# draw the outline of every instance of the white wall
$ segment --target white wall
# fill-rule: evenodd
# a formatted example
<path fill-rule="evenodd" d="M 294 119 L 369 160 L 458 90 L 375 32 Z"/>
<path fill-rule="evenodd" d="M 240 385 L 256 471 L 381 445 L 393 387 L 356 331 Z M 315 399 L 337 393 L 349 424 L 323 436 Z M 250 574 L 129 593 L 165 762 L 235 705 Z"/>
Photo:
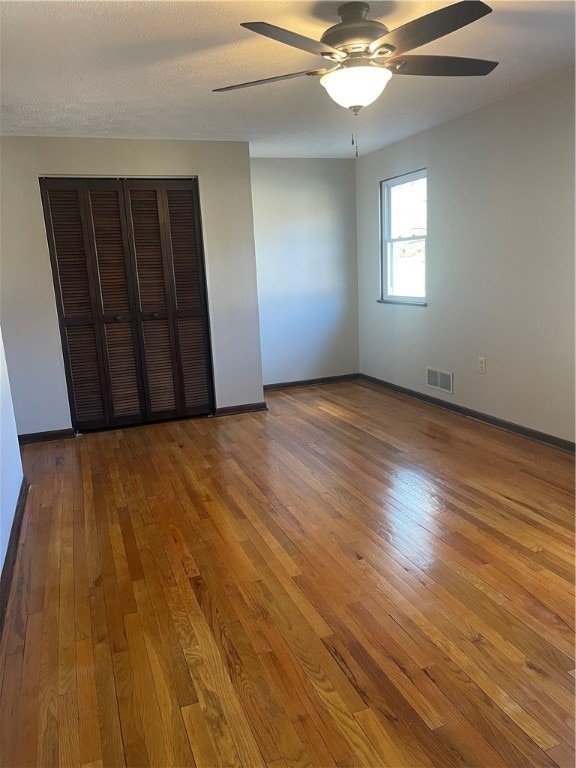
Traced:
<path fill-rule="evenodd" d="M 360 332 L 360 369 L 363 373 L 561 438 L 574 440 L 574 78 L 567 75 L 360 159 L 357 170 Z M 379 240 L 378 181 L 424 167 L 428 169 L 429 224 L 427 263 L 428 308 L 375 303 L 379 292 Z M 455 372 L 454 396 L 444 395 L 423 385 L 425 365 Z M 476 373 L 480 354 L 488 359 L 486 376 Z"/>
<path fill-rule="evenodd" d="M 263 401 L 248 145 L 244 143 L 174 141 L 4 137 L 1 141 L 1 309 L 7 360 L 11 376 L 17 425 L 19 434 L 70 428 L 70 417 L 50 265 L 38 181 L 39 175 L 145 177 L 198 176 L 204 235 L 217 408 Z"/>
<path fill-rule="evenodd" d="M 0 571 L 2 570 L 23 475 L 9 380 L 6 365 L 1 328 L 0 331 Z"/>
<path fill-rule="evenodd" d="M 358 334 L 355 189 L 355 165 L 353 160 L 303 160 L 253 159 L 251 163 L 255 235 L 264 383 L 269 384 L 353 373 L 358 372 Z"/>

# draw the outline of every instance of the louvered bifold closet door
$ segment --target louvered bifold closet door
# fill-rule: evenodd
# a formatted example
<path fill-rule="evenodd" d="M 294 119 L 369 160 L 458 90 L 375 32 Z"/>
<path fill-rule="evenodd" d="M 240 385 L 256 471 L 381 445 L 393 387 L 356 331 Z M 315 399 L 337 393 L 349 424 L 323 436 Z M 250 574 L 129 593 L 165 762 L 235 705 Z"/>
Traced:
<path fill-rule="evenodd" d="M 209 331 L 197 181 L 193 180 L 125 180 L 124 186 L 138 305 L 148 419 L 211 413 L 213 409 L 213 398 Z"/>
<path fill-rule="evenodd" d="M 85 181 L 86 198 L 92 262 L 94 266 L 94 279 L 96 287 L 97 310 L 103 348 L 104 366 L 109 404 L 110 426 L 142 422 L 144 418 L 145 406 L 139 350 L 136 304 L 129 255 L 122 184 L 119 180 L 103 179 Z"/>
<path fill-rule="evenodd" d="M 166 234 L 160 181 L 129 180 L 124 182 L 128 228 L 138 305 L 137 309 L 142 351 L 142 363 L 147 415 L 148 420 L 172 418 L 182 414 L 177 355 L 175 324 L 173 313 L 173 283 Z"/>
<path fill-rule="evenodd" d="M 163 195 L 170 247 L 174 285 L 174 310 L 176 338 L 180 368 L 180 376 L 183 415 L 193 415 L 211 412 L 213 405 L 211 378 L 210 349 L 202 241 L 197 180 L 167 181 L 163 183 Z"/>
<path fill-rule="evenodd" d="M 48 179 L 40 179 L 61 331 L 73 425 L 79 430 L 204 414 L 213 412 L 212 374 L 197 180 Z"/>
<path fill-rule="evenodd" d="M 73 424 L 76 429 L 85 429 L 106 426 L 109 422 L 109 409 L 103 372 L 103 356 L 99 329 L 95 287 L 92 270 L 87 255 L 89 251 L 89 237 L 82 185 L 77 180 L 57 179 L 41 179 L 41 188 L 54 283 Z"/>

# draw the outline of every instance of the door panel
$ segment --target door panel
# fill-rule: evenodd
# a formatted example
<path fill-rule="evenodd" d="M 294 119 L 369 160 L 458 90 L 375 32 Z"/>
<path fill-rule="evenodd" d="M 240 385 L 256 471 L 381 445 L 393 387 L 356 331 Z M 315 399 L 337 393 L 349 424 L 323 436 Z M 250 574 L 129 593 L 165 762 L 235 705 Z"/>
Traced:
<path fill-rule="evenodd" d="M 209 377 L 205 349 L 202 318 L 197 317 L 179 318 L 178 322 L 180 350 L 183 374 L 185 406 L 188 413 L 206 413 L 206 407 L 210 402 Z"/>
<path fill-rule="evenodd" d="M 90 233 L 90 243 L 97 297 L 97 312 L 104 357 L 104 372 L 106 377 L 110 416 L 110 425 L 116 426 L 142 420 L 145 412 L 145 401 L 143 389 L 134 293 L 128 250 L 122 183 L 117 180 L 87 180 L 85 184 L 87 211 Z"/>
<path fill-rule="evenodd" d="M 167 310 L 167 303 L 164 260 L 158 208 L 158 193 L 156 189 L 135 189 L 129 188 L 130 207 L 140 308 L 143 313 L 150 312 L 163 312 Z"/>
<path fill-rule="evenodd" d="M 93 310 L 86 258 L 86 246 L 81 211 L 80 191 L 75 189 L 50 189 L 48 194 L 53 236 L 57 258 L 57 268 L 59 283 L 59 290 L 62 306 L 62 313 L 65 318 L 84 317 L 92 317 Z"/>
<path fill-rule="evenodd" d="M 106 426 L 109 414 L 103 372 L 103 359 L 96 316 L 95 288 L 89 262 L 87 258 L 89 237 L 82 190 L 76 180 L 43 180 L 42 195 L 51 261 L 73 425 L 78 429 Z"/>
<path fill-rule="evenodd" d="M 199 267 L 197 240 L 198 234 L 196 230 L 193 189 L 167 189 L 168 215 L 170 228 L 176 299 L 176 310 L 202 312 L 201 289 L 202 285 Z"/>
<path fill-rule="evenodd" d="M 211 373 L 210 345 L 200 225 L 200 213 L 196 180 L 184 181 L 166 181 L 164 202 L 170 237 L 170 252 L 173 262 L 176 333 L 179 354 L 182 397 L 184 413 L 188 415 L 211 412 L 213 405 Z"/>
<path fill-rule="evenodd" d="M 112 416 L 117 419 L 123 417 L 139 417 L 142 412 L 138 382 L 138 369 L 136 357 L 136 350 L 137 346 L 134 341 L 133 330 L 130 323 L 107 323 L 105 327 L 107 353 L 112 400 Z"/>
<path fill-rule="evenodd" d="M 120 189 L 99 189 L 90 188 L 88 194 L 91 218 L 93 224 L 97 266 L 103 314 L 114 314 L 131 312 L 125 257 L 125 246 L 122 227 L 120 195 Z"/>
<path fill-rule="evenodd" d="M 163 224 L 161 181 L 129 180 L 124 183 L 129 221 L 128 231 L 133 258 L 133 266 L 138 303 L 138 317 L 142 340 L 143 372 L 145 384 L 147 415 L 148 419 L 170 418 L 182 414 L 181 401 L 178 373 L 178 354 L 176 345 L 173 312 L 173 285 L 172 270 L 168 255 L 169 244 Z"/>
<path fill-rule="evenodd" d="M 105 424 L 105 409 L 102 391 L 99 385 L 100 375 L 96 333 L 93 325 L 73 325 L 65 327 L 65 334 L 68 350 L 70 374 L 72 381 L 74 421 L 83 428 L 97 427 Z"/>
<path fill-rule="evenodd" d="M 167 320 L 149 320 L 143 322 L 144 338 L 144 346 L 146 362 L 148 391 L 151 414 L 158 416 L 176 410 L 175 388 L 172 370 L 172 359 L 169 328 Z"/>

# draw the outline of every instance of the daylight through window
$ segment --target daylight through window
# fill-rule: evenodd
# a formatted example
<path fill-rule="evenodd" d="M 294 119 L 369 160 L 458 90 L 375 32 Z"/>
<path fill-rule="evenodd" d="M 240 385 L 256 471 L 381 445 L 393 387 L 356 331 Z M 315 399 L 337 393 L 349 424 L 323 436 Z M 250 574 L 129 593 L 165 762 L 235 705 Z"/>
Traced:
<path fill-rule="evenodd" d="M 381 223 L 382 241 L 381 264 L 381 301 L 425 304 L 425 278 L 427 219 L 427 182 L 426 169 L 381 182 Z"/>

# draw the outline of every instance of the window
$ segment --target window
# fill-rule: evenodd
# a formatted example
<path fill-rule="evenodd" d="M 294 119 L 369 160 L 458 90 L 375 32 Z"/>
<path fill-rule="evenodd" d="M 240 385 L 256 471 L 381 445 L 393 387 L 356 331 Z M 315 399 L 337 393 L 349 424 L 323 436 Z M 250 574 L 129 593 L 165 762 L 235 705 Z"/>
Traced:
<path fill-rule="evenodd" d="M 380 197 L 382 242 L 381 249 L 381 292 L 380 301 L 385 302 L 418 304 L 425 305 L 425 268 L 427 221 L 427 182 L 426 169 L 381 182 L 381 193 Z"/>

